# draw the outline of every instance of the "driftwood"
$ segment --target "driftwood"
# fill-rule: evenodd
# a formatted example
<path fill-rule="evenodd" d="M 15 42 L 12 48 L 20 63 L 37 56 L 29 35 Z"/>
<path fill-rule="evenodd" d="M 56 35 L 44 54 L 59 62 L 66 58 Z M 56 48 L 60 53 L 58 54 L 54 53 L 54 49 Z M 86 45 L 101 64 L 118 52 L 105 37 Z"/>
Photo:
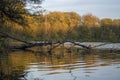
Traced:
<path fill-rule="evenodd" d="M 59 46 L 61 44 L 56 43 L 47 42 L 43 43 L 32 43 L 19 46 L 11 46 L 11 49 L 22 49 L 31 48 L 37 46 L 45 46 L 50 45 L 53 44 L 51 45 L 59 44 L 57 45 L 52 47 L 51 49 L 53 49 Z"/>
<path fill-rule="evenodd" d="M 70 41 L 69 42 L 75 45 L 80 46 L 87 49 L 92 49 L 92 47 L 91 46 L 87 46 L 82 44 Z"/>

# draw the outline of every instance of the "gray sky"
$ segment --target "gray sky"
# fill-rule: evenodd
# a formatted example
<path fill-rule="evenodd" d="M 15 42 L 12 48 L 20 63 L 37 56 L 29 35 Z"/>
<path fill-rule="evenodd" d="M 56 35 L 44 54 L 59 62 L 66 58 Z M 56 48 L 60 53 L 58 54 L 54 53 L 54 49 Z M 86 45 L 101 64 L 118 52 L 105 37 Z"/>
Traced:
<path fill-rule="evenodd" d="M 90 13 L 100 18 L 107 18 L 105 17 L 114 18 L 120 18 L 120 0 L 45 0 L 42 5 L 43 7 L 44 8 L 48 11 L 63 11 L 67 12 L 65 11 L 72 12 L 76 12 L 81 15 L 83 15 L 89 13 Z"/>

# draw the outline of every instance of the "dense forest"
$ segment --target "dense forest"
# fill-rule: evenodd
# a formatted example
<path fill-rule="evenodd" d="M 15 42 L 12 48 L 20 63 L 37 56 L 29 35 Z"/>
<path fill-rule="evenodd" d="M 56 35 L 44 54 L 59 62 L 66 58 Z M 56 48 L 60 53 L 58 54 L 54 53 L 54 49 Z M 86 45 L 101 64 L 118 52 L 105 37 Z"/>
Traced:
<path fill-rule="evenodd" d="M 61 41 L 65 40 L 82 41 L 101 41 L 116 42 L 120 42 L 120 19 L 112 19 L 108 18 L 100 19 L 98 17 L 91 15 L 93 14 L 88 14 L 81 16 L 74 12 L 51 12 L 47 14 L 33 15 L 28 15 L 30 14 L 24 15 L 25 20 L 26 20 L 28 25 L 21 25 L 17 23 L 13 22 L 6 22 L 6 25 L 8 26 L 3 27 L 1 26 L 0 28 L 5 32 L 17 37 L 18 36 L 22 38 L 22 39 L 29 40 L 37 40 L 41 41 L 46 40 Z"/>
<path fill-rule="evenodd" d="M 25 8 L 25 2 L 21 2 L 22 0 L 1 0 L 0 3 L 0 32 L 3 32 L 24 40 L 35 41 L 63 41 L 67 40 L 84 42 L 87 41 L 92 41 L 116 42 L 120 42 L 120 19 L 116 19 L 106 18 L 101 19 L 91 14 L 88 14 L 81 16 L 75 12 L 50 12 L 46 14 L 44 13 L 30 14 Z M 0 45 L 5 45 L 4 43 L 8 42 L 11 40 L 4 38 L 5 37 L 0 35 Z M 31 0 L 33 2 L 34 0 Z M 38 0 L 35 0 L 36 2 Z M 39 1 L 42 2 L 41 0 Z M 26 0 L 23 0 L 24 1 Z"/>

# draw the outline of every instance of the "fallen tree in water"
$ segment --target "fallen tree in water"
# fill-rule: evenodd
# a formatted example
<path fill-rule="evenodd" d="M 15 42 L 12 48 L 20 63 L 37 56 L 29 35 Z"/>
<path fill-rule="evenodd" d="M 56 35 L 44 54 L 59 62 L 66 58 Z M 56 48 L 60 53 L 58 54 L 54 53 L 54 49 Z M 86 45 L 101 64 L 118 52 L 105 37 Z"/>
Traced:
<path fill-rule="evenodd" d="M 33 47 L 38 46 L 44 46 L 56 44 L 63 44 L 59 42 L 54 42 L 54 43 L 50 41 L 48 42 L 31 42 L 17 38 L 9 34 L 5 33 L 1 31 L 0 32 L 0 36 L 4 37 L 5 38 L 9 38 L 20 42 L 25 43 L 23 45 L 19 46 L 12 46 L 9 48 L 14 49 L 24 49 Z M 59 46 L 60 45 L 57 45 L 52 48 L 55 48 Z"/>
<path fill-rule="evenodd" d="M 71 41 L 65 41 L 59 42 L 61 41 L 56 42 L 48 41 L 44 42 L 46 41 L 42 42 L 37 42 L 39 41 L 34 42 L 36 41 L 32 42 L 28 41 L 17 38 L 9 34 L 5 33 L 1 31 L 0 32 L 0 36 L 4 37 L 5 38 L 9 38 L 20 42 L 25 43 L 23 45 L 15 46 L 10 46 L 10 49 L 24 49 L 31 48 L 37 46 L 46 46 L 50 45 L 51 46 L 50 50 L 55 49 L 55 48 L 60 46 L 60 45 L 65 43 L 68 42 L 74 45 L 76 45 L 86 49 L 92 49 L 96 47 L 108 44 L 108 43 L 101 44 L 96 46 L 93 46 L 89 45 L 89 46 L 82 44 Z"/>

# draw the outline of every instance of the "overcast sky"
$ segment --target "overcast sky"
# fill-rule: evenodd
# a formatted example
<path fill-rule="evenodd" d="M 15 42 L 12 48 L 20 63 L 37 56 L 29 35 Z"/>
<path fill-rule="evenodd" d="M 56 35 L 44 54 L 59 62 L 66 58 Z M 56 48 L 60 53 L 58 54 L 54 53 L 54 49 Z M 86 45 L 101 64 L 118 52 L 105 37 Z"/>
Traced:
<path fill-rule="evenodd" d="M 83 15 L 89 13 L 90 13 L 100 18 L 107 18 L 105 17 L 114 18 L 120 18 L 120 0 L 45 0 L 42 5 L 43 7 L 44 8 L 48 11 L 63 11 L 67 12 L 65 11 L 72 12 L 76 12 L 81 15 Z"/>

